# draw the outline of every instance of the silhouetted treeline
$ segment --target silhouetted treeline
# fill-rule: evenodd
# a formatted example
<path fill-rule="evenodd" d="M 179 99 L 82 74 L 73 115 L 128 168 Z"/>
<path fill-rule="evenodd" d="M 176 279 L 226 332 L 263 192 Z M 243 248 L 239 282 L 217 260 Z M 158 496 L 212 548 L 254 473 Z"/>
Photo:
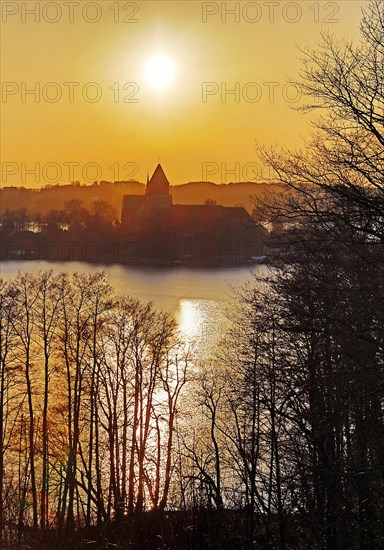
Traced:
<path fill-rule="evenodd" d="M 45 216 L 40 213 L 32 213 L 28 208 L 20 208 L 14 211 L 5 211 L 1 217 L 1 260 L 19 260 L 38 259 L 51 261 L 72 260 L 115 262 L 121 261 L 119 242 L 123 242 L 123 237 L 119 232 L 119 226 L 116 213 L 107 202 L 99 200 L 93 202 L 88 210 L 80 200 L 74 199 L 66 202 L 63 209 L 50 210 Z"/>
<path fill-rule="evenodd" d="M 174 321 L 166 314 L 155 312 L 152 307 L 129 298 L 115 298 L 103 274 L 92 276 L 63 274 L 55 277 L 48 271 L 38 276 L 20 275 L 13 281 L 1 284 L 1 357 L 0 430 L 0 526 L 3 540 L 12 546 L 28 540 L 28 528 L 42 532 L 54 526 L 57 542 L 71 541 L 76 529 L 94 524 L 99 528 L 112 518 L 118 519 L 148 509 L 164 510 L 175 491 L 170 481 L 174 467 L 174 425 L 181 392 L 187 379 L 190 350 L 177 339 Z"/>
<path fill-rule="evenodd" d="M 269 342 L 277 340 L 271 351 L 282 377 L 276 382 L 282 389 L 279 414 L 290 427 L 287 437 L 277 441 L 275 457 L 289 450 L 290 458 L 285 481 L 291 484 L 292 505 L 298 510 L 308 510 L 309 528 L 316 540 L 307 547 L 377 549 L 384 545 L 384 414 L 384 277 L 384 120 L 381 112 L 384 101 L 384 6 L 382 0 L 372 0 L 364 7 L 361 28 L 361 41 L 356 45 L 326 34 L 315 50 L 308 48 L 302 51 L 303 63 L 298 87 L 308 102 L 301 109 L 307 113 L 320 107 L 322 115 L 315 119 L 315 130 L 305 150 L 297 152 L 260 148 L 261 156 L 275 172 L 284 188 L 284 193 L 257 204 L 259 218 L 283 220 L 286 230 L 275 242 L 273 291 L 260 298 L 260 318 L 270 309 Z"/>

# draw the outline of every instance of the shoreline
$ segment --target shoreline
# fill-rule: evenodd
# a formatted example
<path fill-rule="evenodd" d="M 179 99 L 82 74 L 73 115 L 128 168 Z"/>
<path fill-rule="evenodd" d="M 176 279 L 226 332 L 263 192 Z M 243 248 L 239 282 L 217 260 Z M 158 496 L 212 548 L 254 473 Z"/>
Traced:
<path fill-rule="evenodd" d="M 171 267 L 175 268 L 182 267 L 211 269 L 232 268 L 263 265 L 268 265 L 268 260 L 266 257 L 262 260 L 253 260 L 233 262 L 187 262 L 180 260 L 167 261 L 167 260 L 162 261 L 150 259 L 142 259 L 127 261 L 119 261 L 97 258 L 93 259 L 79 258 L 59 258 L 55 259 L 44 257 L 22 257 L 18 256 L 10 257 L 5 258 L 0 257 L 0 263 L 17 262 L 21 264 L 27 262 L 46 262 L 54 264 L 59 263 L 75 263 L 77 262 L 86 264 L 111 266 L 114 265 L 140 267 Z"/>

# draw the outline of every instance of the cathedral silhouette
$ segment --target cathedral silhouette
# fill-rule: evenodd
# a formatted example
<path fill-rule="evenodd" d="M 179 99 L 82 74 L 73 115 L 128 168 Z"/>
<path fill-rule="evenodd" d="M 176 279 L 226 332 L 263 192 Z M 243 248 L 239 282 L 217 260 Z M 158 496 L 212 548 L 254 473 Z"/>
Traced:
<path fill-rule="evenodd" d="M 145 195 L 127 195 L 123 196 L 122 215 L 122 229 L 130 239 L 137 243 L 137 253 L 143 258 L 186 263 L 232 264 L 248 262 L 262 253 L 261 229 L 256 227 L 251 217 L 243 207 L 225 207 L 209 201 L 201 205 L 192 205 L 174 204 L 170 192 L 170 184 L 161 165 L 158 164 L 151 178 L 147 180 Z"/>

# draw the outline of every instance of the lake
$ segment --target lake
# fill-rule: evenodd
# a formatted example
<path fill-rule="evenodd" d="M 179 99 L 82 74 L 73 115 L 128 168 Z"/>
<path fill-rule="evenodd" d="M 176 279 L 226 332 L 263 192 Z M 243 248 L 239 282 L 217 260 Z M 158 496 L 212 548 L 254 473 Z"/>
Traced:
<path fill-rule="evenodd" d="M 225 327 L 225 309 L 234 299 L 233 288 L 240 287 L 252 278 L 252 272 L 262 276 L 267 271 L 266 266 L 258 265 L 207 269 L 188 267 L 149 267 L 114 264 L 103 265 L 80 262 L 14 261 L 0 262 L 0 274 L 5 280 L 17 275 L 18 271 L 36 273 L 42 270 L 52 270 L 55 274 L 64 271 L 69 273 L 80 272 L 93 273 L 104 270 L 117 294 L 127 294 L 138 298 L 143 301 L 152 301 L 155 307 L 166 311 L 174 315 L 183 334 L 187 337 L 200 339 L 211 347 L 222 334 Z"/>

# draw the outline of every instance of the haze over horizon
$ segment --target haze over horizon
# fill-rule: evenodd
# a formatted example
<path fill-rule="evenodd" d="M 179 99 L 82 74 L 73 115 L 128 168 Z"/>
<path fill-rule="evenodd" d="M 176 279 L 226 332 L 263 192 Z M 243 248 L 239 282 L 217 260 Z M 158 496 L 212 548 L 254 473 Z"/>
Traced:
<path fill-rule="evenodd" d="M 278 143 L 288 147 L 301 147 L 311 128 L 310 117 L 296 111 L 295 89 L 286 86 L 287 77 L 297 77 L 300 65 L 298 47 L 315 46 L 324 30 L 343 38 L 358 39 L 363 1 L 313 2 L 194 2 L 146 1 L 121 3 L 107 2 L 68 2 L 2 2 L 2 121 L 3 138 L 1 147 L 2 169 L 1 184 L 40 187 L 46 184 L 136 179 L 144 182 L 160 160 L 172 185 L 205 180 L 217 183 L 265 180 L 269 176 L 259 171 L 254 139 L 267 144 Z"/>

